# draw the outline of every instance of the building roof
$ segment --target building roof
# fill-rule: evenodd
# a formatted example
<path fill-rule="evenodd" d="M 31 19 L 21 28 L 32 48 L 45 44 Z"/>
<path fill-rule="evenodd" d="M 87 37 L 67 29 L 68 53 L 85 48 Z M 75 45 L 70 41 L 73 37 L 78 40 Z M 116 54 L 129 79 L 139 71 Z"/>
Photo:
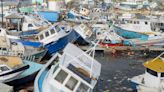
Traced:
<path fill-rule="evenodd" d="M 20 19 L 25 18 L 23 16 L 15 13 L 11 14 L 5 17 L 7 19 Z"/>
<path fill-rule="evenodd" d="M 164 72 L 164 58 L 159 57 L 159 58 L 145 62 L 144 65 L 145 67 L 150 69 L 159 73 Z"/>

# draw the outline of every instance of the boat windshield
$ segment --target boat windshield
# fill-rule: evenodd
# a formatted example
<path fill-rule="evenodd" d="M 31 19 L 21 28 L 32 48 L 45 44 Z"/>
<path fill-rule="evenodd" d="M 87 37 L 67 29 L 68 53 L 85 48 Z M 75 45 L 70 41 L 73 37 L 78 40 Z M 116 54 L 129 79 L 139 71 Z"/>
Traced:
<path fill-rule="evenodd" d="M 90 88 L 86 85 L 83 83 L 81 83 L 76 92 L 91 92 Z"/>
<path fill-rule="evenodd" d="M 61 30 L 59 26 L 55 26 L 56 31 L 59 32 Z"/>
<path fill-rule="evenodd" d="M 0 73 L 6 71 L 11 70 L 6 66 L 0 66 Z"/>
<path fill-rule="evenodd" d="M 63 83 L 67 76 L 68 76 L 68 72 L 67 74 L 64 70 L 60 70 L 56 77 L 55 76 L 55 80 L 56 80 L 61 83 Z"/>
<path fill-rule="evenodd" d="M 164 77 L 164 73 L 161 73 L 161 77 Z"/>
<path fill-rule="evenodd" d="M 158 77 L 158 76 L 157 72 L 156 72 L 152 70 L 147 68 L 146 71 L 150 74 L 154 76 Z"/>

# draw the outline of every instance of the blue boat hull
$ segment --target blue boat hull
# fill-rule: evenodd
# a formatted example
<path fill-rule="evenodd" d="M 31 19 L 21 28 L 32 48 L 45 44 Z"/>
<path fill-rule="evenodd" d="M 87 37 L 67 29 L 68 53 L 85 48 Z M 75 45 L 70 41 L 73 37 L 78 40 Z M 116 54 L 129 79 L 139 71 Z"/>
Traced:
<path fill-rule="evenodd" d="M 48 74 L 48 70 L 45 70 L 41 75 L 38 81 L 38 84 L 39 92 L 42 92 L 43 84 L 43 82 L 47 75 Z"/>
<path fill-rule="evenodd" d="M 141 38 L 145 38 L 145 39 L 149 37 L 147 36 L 149 35 L 143 34 L 136 32 L 131 31 L 120 28 L 121 27 L 114 26 L 114 30 L 118 33 L 117 34 L 125 38 L 130 39 Z"/>
<path fill-rule="evenodd" d="M 61 38 L 57 41 L 51 43 L 45 46 L 45 48 L 49 49 L 48 50 L 47 55 L 50 56 L 51 56 L 60 50 L 62 50 L 69 42 L 73 42 L 79 38 L 80 36 L 78 33 L 73 30 L 69 33 L 69 34 L 62 38 Z"/>
<path fill-rule="evenodd" d="M 131 87 L 133 90 L 133 92 L 137 92 L 137 86 L 140 85 L 134 82 L 130 81 L 131 85 Z"/>
<path fill-rule="evenodd" d="M 22 40 L 17 40 L 17 41 L 22 43 L 24 45 L 28 46 L 32 46 L 38 48 L 42 46 L 48 50 L 46 54 L 46 57 L 50 57 L 56 53 L 64 48 L 67 44 L 71 42 L 75 42 L 77 39 L 79 43 L 88 43 L 82 38 L 81 37 L 76 31 L 73 30 L 65 36 L 56 41 L 50 43 L 44 46 L 43 45 L 42 43 L 38 42 L 34 42 Z"/>

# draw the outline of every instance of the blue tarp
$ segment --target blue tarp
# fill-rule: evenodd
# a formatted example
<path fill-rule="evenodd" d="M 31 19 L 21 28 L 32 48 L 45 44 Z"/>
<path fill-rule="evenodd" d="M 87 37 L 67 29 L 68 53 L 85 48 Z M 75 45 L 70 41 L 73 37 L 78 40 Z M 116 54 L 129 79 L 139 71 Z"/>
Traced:
<path fill-rule="evenodd" d="M 42 17 L 49 21 L 50 22 L 57 22 L 59 19 L 59 15 L 61 15 L 57 12 L 49 11 L 39 11 L 38 14 Z"/>

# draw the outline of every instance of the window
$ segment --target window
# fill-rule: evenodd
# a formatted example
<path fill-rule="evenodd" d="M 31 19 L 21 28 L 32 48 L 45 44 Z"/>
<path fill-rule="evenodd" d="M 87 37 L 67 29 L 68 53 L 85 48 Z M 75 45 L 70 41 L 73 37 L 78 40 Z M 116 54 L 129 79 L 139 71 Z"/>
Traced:
<path fill-rule="evenodd" d="M 145 22 L 146 26 L 148 23 L 149 22 Z"/>
<path fill-rule="evenodd" d="M 65 71 L 61 70 L 60 71 L 55 78 L 55 80 L 56 80 L 61 83 L 63 83 L 66 78 L 68 75 Z"/>
<path fill-rule="evenodd" d="M 139 21 L 137 21 L 137 24 L 139 24 Z"/>
<path fill-rule="evenodd" d="M 33 27 L 33 25 L 32 24 L 28 24 L 28 27 Z"/>
<path fill-rule="evenodd" d="M 152 70 L 147 68 L 147 72 L 151 74 L 152 75 L 156 76 L 157 77 L 158 76 L 157 72 L 156 72 Z"/>
<path fill-rule="evenodd" d="M 75 78 L 71 77 L 68 81 L 65 86 L 69 89 L 73 91 L 78 82 Z"/>
<path fill-rule="evenodd" d="M 7 51 L 7 48 L 2 48 L 3 51 Z"/>
<path fill-rule="evenodd" d="M 82 83 L 81 83 L 79 87 L 76 92 L 89 92 L 89 87 Z"/>
<path fill-rule="evenodd" d="M 129 23 L 132 23 L 132 21 L 129 21 Z"/>
<path fill-rule="evenodd" d="M 42 33 L 40 36 L 40 40 L 42 40 L 44 37 Z"/>
<path fill-rule="evenodd" d="M 164 73 L 161 73 L 161 77 L 164 77 Z"/>
<path fill-rule="evenodd" d="M 54 28 L 53 30 L 52 28 L 50 31 L 51 34 L 54 34 L 55 32 Z"/>
<path fill-rule="evenodd" d="M 49 32 L 45 32 L 45 36 L 48 37 L 49 36 Z"/>
<path fill-rule="evenodd" d="M 56 31 L 59 32 L 60 31 L 60 27 L 59 26 L 55 26 Z"/>
<path fill-rule="evenodd" d="M 0 66 L 0 71 L 5 71 L 9 70 L 9 68 L 5 66 L 1 67 Z"/>
<path fill-rule="evenodd" d="M 97 32 L 97 35 L 101 35 L 101 33 L 99 32 Z"/>

